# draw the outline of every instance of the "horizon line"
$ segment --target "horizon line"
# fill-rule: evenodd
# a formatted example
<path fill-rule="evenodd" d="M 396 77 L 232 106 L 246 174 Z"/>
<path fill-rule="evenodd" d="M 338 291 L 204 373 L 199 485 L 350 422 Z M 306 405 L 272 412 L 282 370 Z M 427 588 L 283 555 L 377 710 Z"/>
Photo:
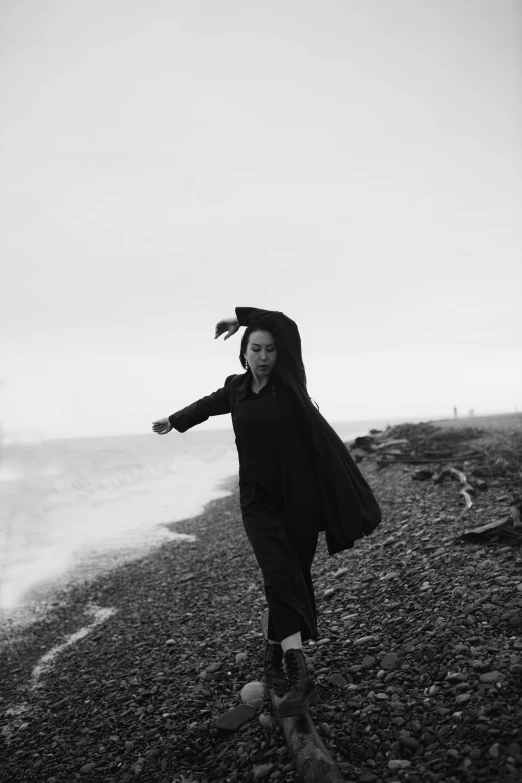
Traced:
<path fill-rule="evenodd" d="M 518 410 L 512 411 L 467 414 L 455 417 L 438 415 L 430 417 L 420 416 L 378 417 L 361 419 L 329 421 L 334 430 L 337 426 L 348 424 L 352 425 L 383 424 L 387 421 L 387 426 L 395 426 L 401 423 L 424 423 L 443 422 L 459 420 L 473 421 L 488 417 L 499 416 L 522 416 Z M 129 433 L 108 433 L 92 435 L 88 434 L 80 435 L 76 434 L 56 436 L 32 436 L 23 433 L 11 431 L 0 432 L 0 445 L 11 445 L 5 441 L 10 441 L 27 443 L 38 443 L 44 441 L 60 441 L 65 440 L 143 436 L 154 433 L 145 430 Z M 224 432 L 230 430 L 230 426 L 226 427 L 219 427 L 207 428 L 198 432 Z M 195 427 L 188 431 L 197 431 Z"/>

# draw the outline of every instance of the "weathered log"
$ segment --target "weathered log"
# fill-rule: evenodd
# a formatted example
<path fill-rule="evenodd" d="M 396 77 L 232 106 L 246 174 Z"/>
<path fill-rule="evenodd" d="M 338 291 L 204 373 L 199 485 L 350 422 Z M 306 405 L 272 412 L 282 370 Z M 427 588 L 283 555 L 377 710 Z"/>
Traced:
<path fill-rule="evenodd" d="M 396 455 L 391 452 L 389 454 L 385 452 L 377 457 L 377 464 L 381 466 L 388 464 L 394 464 L 398 462 L 403 462 L 409 464 L 440 464 L 448 462 L 448 458 L 446 457 L 430 458 L 418 456 L 412 456 L 408 453 L 404 453 L 400 455 Z M 470 459 L 480 456 L 478 452 L 466 452 L 459 454 L 455 454 L 450 458 L 454 461 L 460 461 L 464 459 Z M 391 456 L 395 457 L 388 460 L 384 458 Z"/>
<path fill-rule="evenodd" d="M 434 483 L 440 483 L 445 476 L 455 477 L 463 485 L 459 493 L 464 498 L 465 504 L 465 508 L 461 515 L 461 516 L 472 507 L 472 501 L 470 495 L 474 490 L 467 481 L 466 475 L 461 471 L 450 466 L 444 468 L 437 474 L 433 476 Z"/>
<path fill-rule="evenodd" d="M 467 478 L 463 472 L 452 467 L 446 467 L 433 477 L 434 483 L 441 483 L 444 477 L 448 475 L 451 477 L 453 476 L 457 478 L 463 485 L 467 484 Z"/>
<path fill-rule="evenodd" d="M 309 713 L 305 714 L 278 719 L 301 780 L 305 783 L 341 783 L 345 779 L 323 742 Z M 270 690 L 271 699 L 274 711 L 277 717 L 279 703 L 283 700 Z M 268 610 L 264 611 L 262 621 L 262 628 L 263 634 L 266 640 L 268 631 Z"/>
<path fill-rule="evenodd" d="M 513 527 L 511 519 L 501 521 L 497 521 L 475 528 L 466 531 L 458 535 L 454 540 L 458 542 L 470 541 L 483 541 L 498 538 L 505 541 L 510 544 L 519 545 L 522 543 L 522 532 Z"/>
<path fill-rule="evenodd" d="M 374 447 L 376 451 L 385 449 L 393 446 L 400 445 L 408 444 L 409 443 L 408 439 L 391 439 L 380 443 Z"/>
<path fill-rule="evenodd" d="M 466 510 L 467 510 L 472 507 L 472 502 L 467 490 L 466 492 L 464 488 L 460 490 L 459 494 L 462 495 L 465 501 L 466 505 Z"/>
<path fill-rule="evenodd" d="M 477 466 L 473 471 L 474 476 L 490 478 L 504 476 L 506 472 L 505 468 L 499 467 Z"/>

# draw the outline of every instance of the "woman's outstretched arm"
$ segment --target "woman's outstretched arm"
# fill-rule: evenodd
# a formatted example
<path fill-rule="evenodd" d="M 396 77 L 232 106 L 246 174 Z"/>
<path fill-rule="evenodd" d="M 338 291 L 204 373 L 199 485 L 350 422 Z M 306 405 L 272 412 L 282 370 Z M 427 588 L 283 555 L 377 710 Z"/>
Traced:
<path fill-rule="evenodd" d="M 236 316 L 239 326 L 248 326 L 255 324 L 272 332 L 277 346 L 278 356 L 277 363 L 286 367 L 300 379 L 306 387 L 306 376 L 303 362 L 300 335 L 296 323 L 282 312 L 278 311 L 271 311 L 250 307 L 235 307 Z"/>
<path fill-rule="evenodd" d="M 165 434 L 173 429 L 181 433 L 207 420 L 211 416 L 220 415 L 230 413 L 229 393 L 230 389 L 229 384 L 236 375 L 231 375 L 225 381 L 225 385 L 213 393 L 198 400 L 186 407 L 174 413 L 168 417 L 158 420 L 153 423 L 153 431 L 159 434 Z"/>

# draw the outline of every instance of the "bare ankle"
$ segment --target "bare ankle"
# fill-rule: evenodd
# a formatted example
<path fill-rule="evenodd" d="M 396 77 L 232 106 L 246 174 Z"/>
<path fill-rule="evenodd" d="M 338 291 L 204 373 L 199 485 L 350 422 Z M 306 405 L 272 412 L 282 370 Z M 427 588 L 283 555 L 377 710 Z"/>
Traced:
<path fill-rule="evenodd" d="M 301 632 L 300 631 L 282 639 L 281 644 L 284 653 L 289 649 L 302 649 Z"/>

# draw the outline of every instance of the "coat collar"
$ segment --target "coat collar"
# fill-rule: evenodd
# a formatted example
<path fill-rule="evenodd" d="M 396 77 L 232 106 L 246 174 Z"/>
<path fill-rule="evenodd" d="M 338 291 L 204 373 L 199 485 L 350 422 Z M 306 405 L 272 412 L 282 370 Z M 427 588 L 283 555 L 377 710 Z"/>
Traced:
<path fill-rule="evenodd" d="M 241 376 L 236 392 L 236 402 L 238 402 L 246 397 L 249 392 L 250 388 L 252 374 L 248 371 Z M 275 371 L 273 371 L 269 383 L 273 384 L 272 385 L 272 390 L 274 390 L 274 387 L 279 379 L 279 377 Z"/>
<path fill-rule="evenodd" d="M 250 374 L 247 370 L 243 375 L 238 385 L 236 392 L 236 401 L 240 401 L 242 399 L 247 395 L 250 381 L 249 375 Z"/>

